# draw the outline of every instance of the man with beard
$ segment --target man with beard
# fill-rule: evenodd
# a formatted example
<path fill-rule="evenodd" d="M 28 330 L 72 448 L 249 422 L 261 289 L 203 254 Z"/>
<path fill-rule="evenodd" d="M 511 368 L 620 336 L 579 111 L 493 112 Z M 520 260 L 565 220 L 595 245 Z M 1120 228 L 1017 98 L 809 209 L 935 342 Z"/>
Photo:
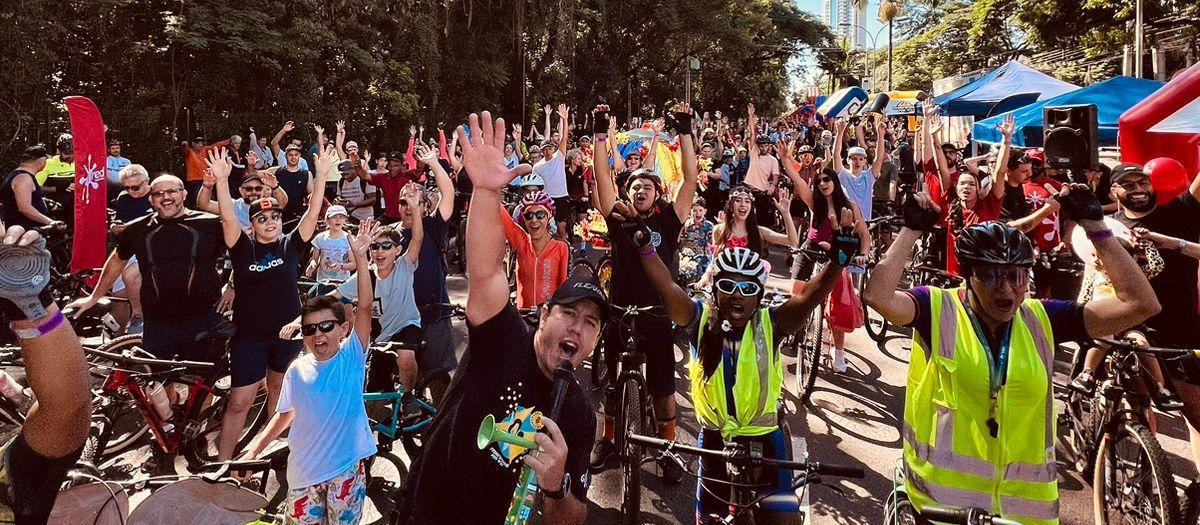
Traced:
<path fill-rule="evenodd" d="M 1113 167 L 1111 192 L 1121 208 L 1111 216 L 1130 228 L 1140 227 L 1152 232 L 1195 243 L 1200 234 L 1200 176 L 1193 179 L 1187 191 L 1163 205 L 1157 205 L 1156 194 L 1149 177 L 1140 165 L 1128 163 Z M 1197 282 L 1198 260 L 1181 253 L 1187 242 L 1180 242 L 1178 246 L 1160 250 L 1165 268 L 1149 282 L 1162 306 L 1162 311 L 1145 322 L 1145 326 L 1151 330 L 1151 345 L 1178 348 L 1195 348 L 1200 345 L 1200 314 L 1197 310 Z M 1200 468 L 1200 364 L 1195 360 L 1161 361 L 1185 407 L 1182 412 L 1188 424 L 1194 461 Z"/>
<path fill-rule="evenodd" d="M 605 216 L 612 241 L 612 262 L 611 301 L 618 306 L 662 306 L 662 298 L 652 287 L 646 286 L 648 279 L 641 260 L 644 256 L 638 245 L 622 228 L 623 222 L 609 216 L 619 198 L 631 205 L 651 232 L 651 243 L 673 275 L 677 270 L 677 245 L 683 222 L 689 214 L 696 190 L 698 167 L 692 133 L 691 107 L 685 103 L 673 107 L 674 122 L 679 139 L 684 179 L 673 202 L 668 201 L 660 180 L 654 172 L 644 169 L 633 171 L 623 186 L 624 195 L 619 197 L 609 170 L 608 151 L 599 145 L 613 139 L 599 123 L 608 122 L 607 106 L 603 106 L 595 111 L 597 152 L 595 164 L 601 215 Z M 675 438 L 676 413 L 672 330 L 670 320 L 661 314 L 642 317 L 637 323 L 638 343 L 636 350 L 646 355 L 647 387 L 653 397 L 658 437 L 670 440 Z M 605 469 L 617 449 L 611 440 L 614 433 L 614 416 L 619 394 L 611 384 L 605 393 L 605 421 L 603 438 L 597 441 L 591 457 L 592 469 Z M 684 474 L 677 462 L 666 459 L 659 462 L 665 479 L 678 484 Z M 612 328 L 606 335 L 606 347 L 615 349 L 625 346 L 619 328 Z M 616 370 L 618 351 L 605 354 L 609 370 Z"/>
<path fill-rule="evenodd" d="M 289 199 L 288 194 L 281 188 L 275 176 L 269 171 L 258 172 L 247 164 L 247 172 L 241 180 L 238 189 L 242 199 L 233 200 L 233 211 L 243 231 L 248 234 L 252 234 L 250 211 L 251 205 L 256 201 L 267 198 L 274 198 L 280 205 L 286 209 Z M 203 185 L 200 190 L 197 199 L 197 208 L 208 213 L 216 214 L 220 212 L 218 202 L 212 199 L 216 182 L 216 178 L 210 174 L 206 174 Z"/>

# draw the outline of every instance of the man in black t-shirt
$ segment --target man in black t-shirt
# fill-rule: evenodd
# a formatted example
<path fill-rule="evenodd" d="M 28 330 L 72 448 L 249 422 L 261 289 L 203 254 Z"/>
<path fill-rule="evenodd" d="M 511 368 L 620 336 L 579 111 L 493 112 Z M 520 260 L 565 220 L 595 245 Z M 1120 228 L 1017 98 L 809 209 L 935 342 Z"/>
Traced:
<path fill-rule="evenodd" d="M 416 460 L 407 479 L 401 514 L 405 524 L 483 524 L 502 523 L 523 467 L 533 469 L 542 496 L 542 520 L 549 524 L 575 524 L 584 522 L 589 481 L 587 451 L 595 430 L 595 415 L 582 388 L 571 378 L 567 379 L 561 405 L 555 407 L 556 369 L 564 359 L 576 368 L 594 351 L 607 308 L 598 283 L 590 273 L 577 275 L 562 284 L 543 310 L 538 330 L 532 334 L 509 300 L 508 281 L 499 264 L 504 255 L 501 190 L 515 177 L 532 169 L 527 163 L 507 171 L 503 163 L 504 132 L 502 120 L 494 128 L 489 114 L 484 112 L 481 126 L 477 115 L 470 116 L 471 140 L 458 131 L 463 149 L 463 161 L 475 184 L 468 220 L 467 266 L 470 277 L 466 311 L 470 342 L 455 381 L 429 429 L 421 457 Z M 492 442 L 480 448 L 475 440 L 486 416 L 494 417 L 497 427 L 537 440 L 537 450 L 530 452 L 519 446 Z"/>
<path fill-rule="evenodd" d="M 219 217 L 210 214 L 187 209 L 184 204 L 187 193 L 181 180 L 173 175 L 161 175 L 150 184 L 149 198 L 155 213 L 130 222 L 118 237 L 118 246 L 109 256 L 94 290 L 89 296 L 75 301 L 69 306 L 77 309 L 76 318 L 106 295 L 131 258 L 136 256 L 142 280 L 141 298 L 145 314 L 143 349 L 158 357 L 211 361 L 214 357 L 206 355 L 208 345 L 199 343 L 194 339 L 198 333 L 212 329 L 224 319 L 213 308 L 220 296 L 220 283 L 217 271 L 217 260 L 225 251 Z"/>
<path fill-rule="evenodd" d="M 679 136 L 684 178 L 673 203 L 669 202 L 661 182 L 654 172 L 643 169 L 635 170 L 624 183 L 624 195 L 619 196 L 610 170 L 607 148 L 602 144 L 607 140 L 608 108 L 600 105 L 595 111 L 596 175 L 600 214 L 605 216 L 613 246 L 611 254 L 613 264 L 610 292 L 613 304 L 623 306 L 662 306 L 662 298 L 648 283 L 638 247 L 622 229 L 622 223 L 609 217 L 618 199 L 627 199 L 652 232 L 651 241 L 656 251 L 673 274 L 677 273 L 677 244 L 683 222 L 688 215 L 695 196 L 699 169 L 693 137 L 691 109 L 686 103 L 673 108 L 675 130 Z M 661 314 L 640 316 L 636 328 L 639 336 L 636 351 L 646 354 L 647 388 L 653 397 L 658 436 L 672 441 L 675 436 L 675 416 L 674 345 L 670 319 Z M 593 469 L 605 469 L 616 451 L 612 441 L 615 409 L 619 393 L 610 385 L 605 394 L 605 419 L 603 436 L 596 443 L 591 460 Z M 677 462 L 665 460 L 659 462 L 665 479 L 673 483 L 681 482 L 683 473 Z M 626 346 L 622 330 L 614 323 L 606 335 L 606 348 L 617 349 Z M 605 356 L 610 372 L 617 369 L 618 351 L 610 351 Z"/>
<path fill-rule="evenodd" d="M 25 150 L 20 157 L 20 166 L 5 176 L 0 182 L 0 222 L 6 226 L 20 225 L 26 228 L 36 228 L 53 224 L 64 226 L 60 221 L 55 221 L 46 215 L 48 211 L 44 201 L 42 188 L 36 181 L 35 174 L 43 170 L 47 162 L 47 152 L 43 146 L 33 146 Z"/>
<path fill-rule="evenodd" d="M 149 199 L 149 178 L 147 170 L 139 164 L 132 164 L 121 169 L 119 173 L 123 191 L 113 200 L 112 207 L 115 213 L 115 220 L 121 223 L 127 223 L 154 212 Z M 124 224 L 113 225 L 113 232 L 119 234 L 124 228 Z"/>
<path fill-rule="evenodd" d="M 1187 191 L 1163 205 L 1157 205 L 1157 197 L 1148 175 L 1137 164 L 1120 164 L 1112 169 L 1110 190 L 1121 208 L 1111 216 L 1130 228 L 1137 227 L 1190 242 L 1196 242 L 1200 237 L 1200 177 L 1193 179 Z M 1181 253 L 1177 247 L 1158 250 L 1164 261 L 1163 271 L 1149 281 L 1162 307 L 1162 311 L 1144 324 L 1150 330 L 1151 344 L 1164 347 L 1193 348 L 1200 346 L 1200 314 L 1198 310 L 1198 261 Z M 1184 404 L 1183 414 L 1190 428 L 1194 451 L 1200 451 L 1200 397 L 1200 363 L 1190 360 L 1161 361 L 1171 377 L 1174 389 Z M 1200 457 L 1195 457 L 1196 464 L 1200 467 Z"/>
<path fill-rule="evenodd" d="M 301 150 L 299 146 L 289 145 L 286 149 L 285 157 L 286 161 L 284 166 L 267 170 L 268 174 L 272 171 L 278 184 L 278 188 L 283 190 L 287 197 L 283 212 L 283 221 L 287 223 L 299 217 L 306 201 L 308 196 L 313 193 L 313 177 L 311 173 L 300 166 Z"/>

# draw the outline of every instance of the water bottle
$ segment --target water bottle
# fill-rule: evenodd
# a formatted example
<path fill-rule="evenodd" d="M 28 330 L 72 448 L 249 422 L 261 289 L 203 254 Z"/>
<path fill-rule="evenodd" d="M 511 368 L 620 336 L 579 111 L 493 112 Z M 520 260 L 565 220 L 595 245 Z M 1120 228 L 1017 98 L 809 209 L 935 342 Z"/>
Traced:
<path fill-rule="evenodd" d="M 19 406 L 23 405 L 26 401 L 27 397 L 24 393 L 24 389 L 18 384 L 14 378 L 5 371 L 0 370 L 0 393 L 15 404 Z"/>
<path fill-rule="evenodd" d="M 173 414 L 169 399 L 165 391 L 163 384 L 156 382 L 152 382 L 148 385 L 149 397 L 157 413 L 163 420 L 167 420 L 171 418 Z"/>

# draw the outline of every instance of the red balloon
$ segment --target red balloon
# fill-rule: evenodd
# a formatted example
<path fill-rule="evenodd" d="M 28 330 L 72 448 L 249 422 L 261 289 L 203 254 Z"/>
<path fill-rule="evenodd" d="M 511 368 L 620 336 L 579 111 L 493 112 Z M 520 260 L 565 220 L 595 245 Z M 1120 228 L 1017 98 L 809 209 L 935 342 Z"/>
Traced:
<path fill-rule="evenodd" d="M 1158 204 L 1163 205 L 1182 193 L 1189 185 L 1188 176 L 1184 167 L 1180 162 L 1172 158 L 1160 157 L 1151 160 L 1145 164 L 1144 169 L 1150 179 L 1151 183 L 1155 190 Z"/>

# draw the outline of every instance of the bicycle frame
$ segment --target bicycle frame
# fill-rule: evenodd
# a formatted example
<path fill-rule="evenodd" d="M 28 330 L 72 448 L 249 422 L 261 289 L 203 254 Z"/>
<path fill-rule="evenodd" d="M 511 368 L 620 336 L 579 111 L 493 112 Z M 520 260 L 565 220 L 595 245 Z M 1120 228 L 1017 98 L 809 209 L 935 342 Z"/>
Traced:
<path fill-rule="evenodd" d="M 181 410 L 185 418 L 169 430 L 165 426 L 171 422 L 162 418 L 155 409 L 141 384 L 131 372 L 114 368 L 105 380 L 102 391 L 111 394 L 115 394 L 123 390 L 131 396 L 135 405 L 149 424 L 150 429 L 162 451 L 168 454 L 178 454 L 186 432 L 193 421 L 194 409 L 203 404 L 199 402 L 202 394 L 205 398 L 215 393 L 213 389 L 205 384 L 198 378 L 193 378 L 191 383 L 174 379 L 164 380 L 164 386 L 175 384 L 184 384 L 188 386 L 188 395 Z M 176 420 L 178 415 L 171 418 Z"/>
<path fill-rule="evenodd" d="M 391 419 L 388 425 L 377 423 L 371 426 L 372 430 L 385 435 L 394 440 L 398 435 L 410 433 L 423 429 L 432 423 L 432 417 L 421 420 L 415 424 L 401 427 L 400 412 L 402 405 L 401 401 L 406 394 L 402 387 L 398 392 L 363 393 L 364 402 L 393 402 Z M 437 412 L 437 408 L 418 397 L 411 397 L 421 409 L 433 413 Z"/>

